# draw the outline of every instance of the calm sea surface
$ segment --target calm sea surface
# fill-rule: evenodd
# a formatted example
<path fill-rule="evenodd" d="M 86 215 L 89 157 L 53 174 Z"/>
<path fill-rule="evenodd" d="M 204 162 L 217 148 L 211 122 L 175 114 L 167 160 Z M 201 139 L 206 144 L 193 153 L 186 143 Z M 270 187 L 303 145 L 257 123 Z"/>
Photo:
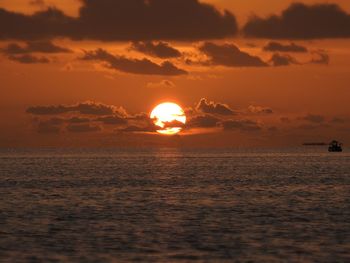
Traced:
<path fill-rule="evenodd" d="M 116 150 L 0 150 L 0 262 L 126 262 L 130 261 L 167 262 L 350 262 L 350 151 L 329 154 L 324 147 L 282 150 L 190 150 L 168 149 Z"/>

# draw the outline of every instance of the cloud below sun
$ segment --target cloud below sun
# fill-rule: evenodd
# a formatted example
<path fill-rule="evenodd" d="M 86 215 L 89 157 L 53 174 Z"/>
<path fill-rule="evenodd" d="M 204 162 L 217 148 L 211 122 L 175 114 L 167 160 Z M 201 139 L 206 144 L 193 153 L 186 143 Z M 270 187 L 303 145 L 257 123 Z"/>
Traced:
<path fill-rule="evenodd" d="M 182 112 L 181 108 L 175 112 L 169 108 L 159 109 L 159 115 L 156 107 L 152 113 L 141 112 L 134 114 L 129 114 L 124 108 L 90 101 L 73 105 L 34 106 L 28 108 L 26 112 L 32 116 L 32 126 L 37 133 L 44 134 L 80 133 L 139 134 L 159 134 L 172 135 L 178 133 L 183 136 L 207 133 L 216 133 L 239 132 L 243 134 L 249 133 L 262 136 L 281 134 L 292 131 L 310 131 L 317 128 L 322 129 L 328 129 L 330 124 L 339 126 L 343 125 L 343 122 L 334 122 L 340 118 L 333 117 L 333 118 L 315 114 L 307 114 L 303 116 L 297 116 L 292 119 L 281 117 L 281 114 L 268 107 L 254 105 L 250 105 L 246 108 L 238 109 L 233 110 L 229 105 L 222 103 L 214 102 L 203 98 L 193 107 L 186 107 Z"/>

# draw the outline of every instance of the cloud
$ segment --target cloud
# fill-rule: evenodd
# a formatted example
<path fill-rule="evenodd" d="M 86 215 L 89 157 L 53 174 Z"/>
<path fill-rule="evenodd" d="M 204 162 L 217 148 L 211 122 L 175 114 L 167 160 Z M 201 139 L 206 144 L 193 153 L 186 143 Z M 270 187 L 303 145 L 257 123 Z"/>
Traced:
<path fill-rule="evenodd" d="M 157 130 L 150 130 L 146 127 L 141 127 L 134 125 L 130 125 L 132 126 L 129 126 L 125 128 L 117 130 L 117 131 L 122 132 L 128 133 L 128 132 L 132 133 L 145 132 L 154 132 Z"/>
<path fill-rule="evenodd" d="M 336 124 L 342 124 L 346 122 L 346 120 L 342 118 L 336 117 L 334 117 L 331 121 L 331 123 Z"/>
<path fill-rule="evenodd" d="M 131 133 L 155 133 L 159 127 L 158 128 L 155 126 L 141 126 L 131 125 L 127 127 L 122 129 L 116 130 L 120 132 Z"/>
<path fill-rule="evenodd" d="M 121 132 L 141 133 L 153 133 L 155 132 L 160 128 L 155 125 L 153 120 L 149 117 L 149 115 L 145 113 L 141 113 L 128 118 L 130 125 L 122 129 L 117 130 Z"/>
<path fill-rule="evenodd" d="M 350 15 L 343 10 L 336 4 L 325 3 L 312 5 L 308 5 L 301 3 L 295 3 L 290 5 L 287 9 L 283 11 L 281 15 L 275 15 L 265 18 L 261 18 L 256 16 L 251 18 L 244 26 L 243 31 L 246 36 L 258 38 L 283 39 L 313 39 L 336 38 L 346 38 L 350 37 Z"/>
<path fill-rule="evenodd" d="M 228 131 L 230 130 L 249 131 L 259 131 L 262 129 L 260 125 L 255 121 L 251 120 L 225 120 L 227 121 L 223 121 L 221 124 L 224 130 Z"/>
<path fill-rule="evenodd" d="M 5 48 L 1 49 L 2 52 L 9 55 L 23 54 L 34 53 L 67 53 L 71 52 L 69 49 L 62 47 L 56 45 L 50 41 L 35 41 L 33 42 L 27 42 L 25 46 L 22 46 L 15 43 L 11 43 L 6 46 Z"/>
<path fill-rule="evenodd" d="M 123 128 L 116 131 L 128 133 L 126 132 L 135 133 L 152 133 L 156 132 L 159 128 L 154 124 L 154 120 L 150 118 L 149 114 L 145 113 L 141 113 L 134 115 L 130 116 L 127 118 L 129 126 Z"/>
<path fill-rule="evenodd" d="M 61 105 L 57 106 L 37 106 L 29 107 L 26 111 L 26 113 L 28 113 L 36 115 L 56 115 L 66 113 L 71 111 L 71 108 L 67 106 Z"/>
<path fill-rule="evenodd" d="M 101 131 L 101 127 L 95 125 L 87 124 L 71 124 L 67 126 L 67 129 L 69 132 L 80 133 L 94 132 Z"/>
<path fill-rule="evenodd" d="M 220 119 L 214 116 L 210 115 L 199 115 L 201 116 L 196 116 L 189 119 L 188 123 L 186 123 L 186 127 L 189 128 L 212 128 L 217 127 L 217 126 L 220 121 Z"/>
<path fill-rule="evenodd" d="M 172 47 L 167 43 L 161 41 L 157 43 L 149 41 L 144 41 L 146 42 L 133 42 L 132 47 L 132 49 L 151 56 L 165 59 L 168 58 L 177 58 L 182 56 L 181 52 L 176 49 Z"/>
<path fill-rule="evenodd" d="M 187 74 L 185 70 L 180 69 L 170 62 L 166 61 L 159 65 L 145 58 L 141 60 L 142 59 L 135 59 L 127 58 L 123 56 L 115 56 L 102 49 L 98 49 L 94 51 L 86 51 L 84 55 L 81 59 L 86 61 L 93 60 L 102 61 L 107 63 L 109 68 L 117 70 L 122 72 L 135 74 L 154 75 L 158 75 L 173 76 Z"/>
<path fill-rule="evenodd" d="M 327 128 L 330 126 L 326 124 L 314 125 L 316 124 L 303 124 L 298 126 L 295 128 L 302 130 L 318 130 L 322 128 Z"/>
<path fill-rule="evenodd" d="M 213 65 L 220 65 L 228 67 L 264 67 L 268 65 L 257 56 L 253 56 L 247 53 L 242 51 L 236 46 L 232 44 L 227 44 L 219 45 L 211 42 L 206 42 L 198 49 L 211 59 L 206 64 Z"/>
<path fill-rule="evenodd" d="M 26 112 L 35 115 L 34 124 L 37 131 L 41 133 L 58 133 L 65 131 L 76 133 L 85 133 L 102 131 L 106 133 L 113 131 L 127 133 L 156 133 L 160 128 L 154 124 L 155 120 L 150 118 L 149 114 L 143 112 L 133 115 L 127 114 L 125 110 L 121 107 L 88 101 L 71 105 L 65 105 L 37 106 L 28 108 Z M 249 119 L 233 119 L 233 115 L 239 115 L 226 104 L 213 102 L 201 99 L 196 108 L 187 108 L 186 112 L 187 120 L 187 124 L 177 121 L 164 122 L 164 128 L 176 127 L 183 128 L 184 132 L 189 131 L 203 130 L 207 129 L 208 131 L 221 130 L 227 131 L 234 130 L 245 132 L 257 131 L 262 130 L 263 126 L 259 122 Z M 271 114 L 272 110 L 270 108 L 259 106 L 250 106 L 250 111 L 257 114 Z M 277 131 L 274 128 L 269 131 Z"/>
<path fill-rule="evenodd" d="M 7 57 L 11 60 L 24 64 L 45 64 L 50 63 L 50 60 L 48 58 L 44 57 L 39 57 L 28 54 L 24 54 L 26 55 L 11 55 Z"/>
<path fill-rule="evenodd" d="M 153 126 L 154 124 L 154 120 L 150 118 L 150 115 L 146 113 L 141 113 L 127 117 L 128 121 L 136 123 L 139 125 L 146 126 Z"/>
<path fill-rule="evenodd" d="M 321 115 L 308 114 L 308 115 L 302 117 L 299 119 L 314 123 L 321 123 L 325 122 L 325 117 Z"/>
<path fill-rule="evenodd" d="M 167 121 L 163 122 L 164 126 L 164 128 L 181 128 L 185 127 L 185 124 L 184 123 L 177 120 L 172 120 L 174 121 Z"/>
<path fill-rule="evenodd" d="M 276 53 L 274 54 L 273 54 L 270 60 L 270 61 L 274 67 L 283 66 L 287 66 L 295 64 L 300 64 L 296 59 L 291 56 L 287 54 L 282 54 Z"/>
<path fill-rule="evenodd" d="M 278 132 L 279 130 L 277 127 L 273 126 L 272 126 L 267 129 L 267 130 L 272 133 Z"/>
<path fill-rule="evenodd" d="M 85 132 L 94 132 L 102 130 L 100 123 L 101 124 L 109 126 L 114 125 L 127 125 L 130 117 L 123 108 L 89 101 L 87 102 L 80 103 L 73 105 L 63 105 L 39 106 L 29 107 L 26 112 L 41 117 L 35 117 L 34 123 L 40 133 L 58 133 L 65 129 L 70 132 L 82 133 Z M 81 114 L 81 116 L 71 116 L 70 113 Z M 66 117 L 49 117 L 47 116 L 62 115 Z M 136 120 L 142 123 L 141 119 Z M 91 117 L 85 117 L 85 115 L 89 115 Z M 68 116 L 63 114 L 69 114 Z"/>
<path fill-rule="evenodd" d="M 53 125 L 49 123 L 44 122 L 40 122 L 38 125 L 37 130 L 38 133 L 43 134 L 56 134 L 60 133 L 61 129 L 61 127 L 56 125 Z"/>
<path fill-rule="evenodd" d="M 45 121 L 47 124 L 56 125 L 62 125 L 65 121 L 65 119 L 57 117 L 53 117 Z"/>
<path fill-rule="evenodd" d="M 285 66 L 295 65 L 312 64 L 321 64 L 328 65 L 330 61 L 330 57 L 329 56 L 325 51 L 321 50 L 322 51 L 316 51 L 310 52 L 314 55 L 313 56 L 310 60 L 304 63 L 301 63 L 297 61 L 297 59 L 292 56 L 288 54 L 283 54 L 277 53 L 273 54 L 270 60 L 269 61 L 274 67 Z"/>
<path fill-rule="evenodd" d="M 228 11 L 220 12 L 211 5 L 202 3 L 196 0 L 82 0 L 82 5 L 77 18 L 67 16 L 60 10 L 52 8 L 29 15 L 22 14 L 0 9 L 0 39 L 17 39 L 24 40 L 45 39 L 57 37 L 68 37 L 74 40 L 87 39 L 109 41 L 152 40 L 183 40 L 187 41 L 209 39 L 216 39 L 236 35 L 238 28 L 235 16 Z"/>
<path fill-rule="evenodd" d="M 187 111 L 186 116 L 187 114 L 187 120 L 186 124 L 178 121 L 164 122 L 164 128 L 175 127 L 183 128 L 185 130 L 190 130 L 196 128 L 201 128 L 206 129 L 218 127 L 219 123 L 223 120 L 221 118 L 208 114 L 204 114 L 198 115 L 198 112 L 191 110 L 192 111 Z M 123 132 L 130 132 L 139 133 L 137 132 L 154 133 L 161 128 L 154 124 L 154 120 L 150 118 L 148 114 L 143 113 L 141 114 L 135 115 L 128 118 L 130 124 L 126 128 L 118 129 L 118 131 Z"/>
<path fill-rule="evenodd" d="M 290 123 L 291 122 L 290 118 L 286 117 L 281 117 L 280 120 L 282 123 Z"/>
<path fill-rule="evenodd" d="M 248 111 L 251 113 L 256 114 L 272 114 L 274 113 L 272 109 L 267 107 L 257 106 L 251 105 L 248 107 Z"/>
<path fill-rule="evenodd" d="M 196 110 L 204 113 L 222 115 L 234 115 L 236 114 L 228 105 L 220 103 L 216 103 L 211 101 L 208 101 L 204 98 L 202 98 L 196 107 Z"/>
<path fill-rule="evenodd" d="M 0 39 L 5 40 L 15 39 L 18 40 L 39 40 L 66 36 L 67 34 L 72 36 L 74 31 L 72 27 L 75 20 L 76 19 L 68 17 L 61 11 L 54 8 L 49 8 L 44 11 L 40 11 L 31 15 L 27 15 L 13 12 L 0 8 Z"/>
<path fill-rule="evenodd" d="M 78 112 L 82 114 L 93 115 L 103 115 L 116 114 L 116 113 L 122 116 L 124 116 L 126 113 L 124 109 L 120 107 L 120 108 L 111 105 L 107 105 L 102 103 L 90 102 L 84 102 L 86 103 L 82 103 L 75 105 L 77 106 L 73 106 L 73 110 L 75 108 Z"/>
<path fill-rule="evenodd" d="M 217 117 L 207 114 L 204 115 L 188 116 L 188 120 L 186 124 L 178 121 L 164 122 L 164 128 L 177 127 L 182 128 L 188 130 L 195 128 L 213 128 L 218 127 L 218 125 L 221 121 L 221 119 Z M 153 133 L 160 129 L 159 127 L 154 124 L 152 119 L 147 115 L 143 117 L 137 117 L 129 118 L 129 120 L 134 120 L 134 124 L 127 126 L 126 128 L 118 129 L 118 131 L 123 132 L 129 132 L 136 133 L 140 132 Z"/>
<path fill-rule="evenodd" d="M 101 122 L 104 124 L 109 125 L 126 125 L 128 123 L 126 118 L 114 115 L 115 116 L 107 116 L 101 117 L 96 119 L 96 121 Z"/>
<path fill-rule="evenodd" d="M 146 87 L 149 88 L 173 88 L 177 86 L 171 81 L 167 80 L 163 80 L 160 82 L 153 82 L 147 83 Z"/>
<path fill-rule="evenodd" d="M 44 120 L 34 120 L 36 127 L 37 132 L 43 134 L 56 134 L 60 132 L 61 130 L 61 126 L 64 122 L 64 119 L 55 117 L 53 118 L 52 118 Z"/>
<path fill-rule="evenodd" d="M 330 58 L 328 54 L 324 51 L 316 51 L 312 53 L 317 57 L 313 57 L 310 62 L 310 63 L 315 64 L 321 64 L 328 65 L 330 62 Z"/>
<path fill-rule="evenodd" d="M 150 120 L 151 122 L 150 116 L 149 118 L 149 114 L 142 112 L 143 113 L 139 113 L 128 117 L 129 120 L 142 121 L 149 123 Z"/>
<path fill-rule="evenodd" d="M 126 114 L 124 109 L 113 106 L 100 103 L 92 102 L 88 101 L 88 102 L 81 103 L 74 105 L 61 105 L 53 106 L 55 105 L 47 106 L 37 106 L 29 107 L 25 112 L 35 115 L 56 115 L 63 114 L 71 112 L 77 112 L 84 115 L 111 115 L 117 113 L 122 116 Z"/>
<path fill-rule="evenodd" d="M 284 44 L 277 42 L 272 41 L 272 42 L 267 43 L 267 45 L 263 47 L 264 52 L 265 51 L 276 52 L 292 52 L 303 53 L 307 53 L 308 51 L 308 49 L 306 47 L 299 45 L 294 44 L 296 43 Z"/>
<path fill-rule="evenodd" d="M 76 124 L 87 123 L 91 121 L 89 118 L 75 117 L 71 117 L 73 118 L 68 119 L 67 122 L 70 123 Z"/>

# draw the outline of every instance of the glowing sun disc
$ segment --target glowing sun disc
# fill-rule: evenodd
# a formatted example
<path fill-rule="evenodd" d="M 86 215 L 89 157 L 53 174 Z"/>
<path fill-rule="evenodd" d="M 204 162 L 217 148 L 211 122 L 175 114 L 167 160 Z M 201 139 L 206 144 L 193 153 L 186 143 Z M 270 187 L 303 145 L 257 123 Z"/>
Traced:
<path fill-rule="evenodd" d="M 158 133 L 168 135 L 173 135 L 178 133 L 182 130 L 182 126 L 186 123 L 186 117 L 184 112 L 182 108 L 178 105 L 170 102 L 166 102 L 158 105 L 151 111 L 150 117 L 153 121 L 156 126 L 159 127 Z"/>

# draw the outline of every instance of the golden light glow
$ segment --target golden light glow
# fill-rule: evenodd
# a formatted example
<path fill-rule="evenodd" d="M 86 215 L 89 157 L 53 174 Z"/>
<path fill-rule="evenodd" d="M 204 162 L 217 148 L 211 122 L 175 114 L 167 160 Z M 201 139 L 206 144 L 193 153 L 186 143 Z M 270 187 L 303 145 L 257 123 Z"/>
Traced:
<path fill-rule="evenodd" d="M 154 120 L 154 124 L 160 128 L 157 132 L 161 134 L 169 135 L 173 135 L 179 133 L 182 129 L 181 125 L 186 123 L 186 117 L 184 112 L 182 108 L 178 105 L 170 102 L 160 104 L 155 107 L 151 113 L 150 118 Z"/>

